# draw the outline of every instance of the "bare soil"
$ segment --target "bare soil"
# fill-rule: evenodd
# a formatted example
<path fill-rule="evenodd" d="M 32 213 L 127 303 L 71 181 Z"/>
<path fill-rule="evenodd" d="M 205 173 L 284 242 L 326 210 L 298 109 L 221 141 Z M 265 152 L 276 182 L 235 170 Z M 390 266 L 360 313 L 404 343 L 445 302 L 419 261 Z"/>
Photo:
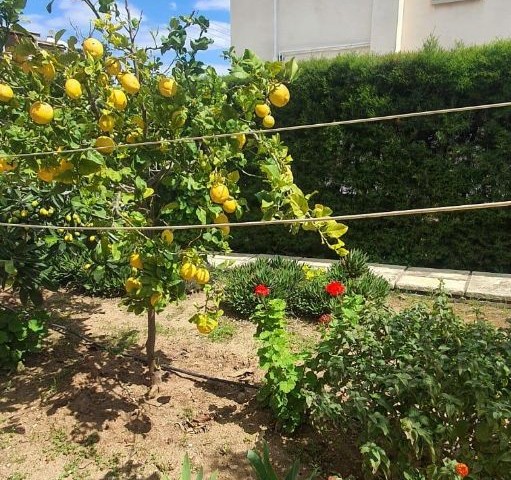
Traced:
<path fill-rule="evenodd" d="M 254 389 L 198 380 L 167 373 L 152 398 L 145 398 L 148 391 L 147 374 L 142 364 L 118 355 L 126 352 L 142 355 L 146 332 L 145 319 L 126 312 L 117 300 L 90 298 L 61 292 L 47 297 L 55 322 L 109 345 L 110 352 L 105 352 L 85 344 L 77 338 L 52 333 L 48 340 L 48 348 L 30 359 L 23 371 L 0 380 L 0 478 L 9 480 L 112 479 L 178 479 L 184 453 L 189 455 L 195 467 L 203 466 L 206 472 L 219 471 L 221 480 L 239 480 L 252 478 L 246 455 L 248 449 L 260 447 L 264 439 L 269 443 L 273 460 L 281 474 L 296 458 L 301 461 L 304 476 L 318 468 L 322 479 L 333 473 L 347 475 L 359 469 L 356 453 L 348 439 L 327 439 L 305 429 L 290 437 L 279 432 L 269 413 L 257 403 Z M 188 319 L 195 310 L 194 304 L 203 302 L 202 294 L 192 294 L 186 301 L 168 308 L 158 319 L 157 354 L 161 362 L 218 377 L 257 384 L 263 376 L 258 368 L 253 324 L 226 317 L 215 334 L 208 337 L 199 335 Z M 482 315 L 501 327 L 511 316 L 511 306 L 460 302 L 455 307 L 470 319 Z M 289 323 L 295 346 L 313 345 L 319 336 L 318 326 L 292 318 Z M 394 308 L 401 309 L 416 301 L 429 299 L 393 293 L 389 301 Z"/>

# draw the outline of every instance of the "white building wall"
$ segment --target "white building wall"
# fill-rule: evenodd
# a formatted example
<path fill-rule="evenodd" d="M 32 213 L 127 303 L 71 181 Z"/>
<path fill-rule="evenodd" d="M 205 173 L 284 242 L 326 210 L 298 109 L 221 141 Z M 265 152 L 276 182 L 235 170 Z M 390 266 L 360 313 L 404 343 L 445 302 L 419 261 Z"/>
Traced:
<path fill-rule="evenodd" d="M 511 38 L 511 0 L 405 0 L 403 17 L 402 46 L 401 50 L 405 51 L 419 49 L 430 35 L 436 36 L 443 47 L 453 47 L 458 40 L 467 45 L 486 43 L 498 38 Z"/>
<path fill-rule="evenodd" d="M 497 38 L 511 38 L 511 0 L 231 0 L 231 41 L 240 55 L 247 47 L 266 60 L 291 57 L 302 58 L 332 56 L 348 51 L 371 51 L 377 53 L 414 50 L 419 49 L 430 35 L 434 35 L 444 47 L 451 47 L 459 40 L 468 45 L 486 43 Z"/>

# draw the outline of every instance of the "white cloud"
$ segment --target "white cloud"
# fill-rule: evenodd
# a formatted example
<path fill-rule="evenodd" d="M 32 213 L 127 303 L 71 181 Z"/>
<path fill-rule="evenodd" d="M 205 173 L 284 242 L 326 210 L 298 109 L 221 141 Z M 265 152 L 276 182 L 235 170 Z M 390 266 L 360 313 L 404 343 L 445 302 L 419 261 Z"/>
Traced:
<path fill-rule="evenodd" d="M 56 0 L 53 5 L 52 14 L 42 15 L 44 14 L 31 14 L 23 16 L 23 24 L 29 30 L 35 33 L 40 33 L 42 38 L 46 38 L 50 31 L 55 32 L 62 29 L 69 30 L 75 28 L 85 33 L 89 33 L 91 22 L 94 17 L 92 11 L 80 0 Z"/>
<path fill-rule="evenodd" d="M 230 0 L 198 0 L 195 4 L 194 8 L 205 11 L 218 10 L 223 10 L 230 11 Z"/>

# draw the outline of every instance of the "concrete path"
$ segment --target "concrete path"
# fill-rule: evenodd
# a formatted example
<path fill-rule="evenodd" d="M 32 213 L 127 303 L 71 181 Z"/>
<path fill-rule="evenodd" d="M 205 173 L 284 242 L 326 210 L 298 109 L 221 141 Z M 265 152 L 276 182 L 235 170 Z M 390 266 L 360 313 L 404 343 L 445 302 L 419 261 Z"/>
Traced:
<path fill-rule="evenodd" d="M 511 275 L 457 270 L 446 270 L 409 267 L 394 265 L 370 264 L 370 269 L 376 274 L 381 276 L 387 280 L 393 289 L 414 292 L 430 292 L 436 289 L 443 279 L 445 289 L 454 296 L 467 298 L 489 300 L 503 302 L 511 302 Z M 212 255 L 209 260 L 214 266 L 226 262 L 231 262 L 235 264 L 243 264 L 262 257 L 267 259 L 272 255 L 240 254 Z M 328 268 L 335 260 L 305 258 L 301 257 L 288 257 L 282 256 L 283 258 L 294 259 L 301 263 L 320 268 Z"/>

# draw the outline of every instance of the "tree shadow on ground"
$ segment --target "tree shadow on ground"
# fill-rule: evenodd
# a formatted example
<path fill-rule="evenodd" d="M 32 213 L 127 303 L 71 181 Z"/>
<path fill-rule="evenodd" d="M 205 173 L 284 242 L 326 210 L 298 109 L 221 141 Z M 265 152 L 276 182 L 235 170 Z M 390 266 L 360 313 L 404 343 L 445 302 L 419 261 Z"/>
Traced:
<path fill-rule="evenodd" d="M 196 381 L 195 386 L 220 397 L 232 400 L 232 405 L 219 407 L 214 404 L 209 404 L 209 412 L 217 423 L 224 424 L 229 423 L 241 426 L 247 434 L 259 434 L 255 450 L 261 454 L 264 442 L 268 442 L 273 466 L 278 474 L 284 476 L 289 470 L 296 459 L 302 464 L 301 475 L 306 479 L 314 470 L 323 475 L 341 475 L 345 478 L 352 474 L 357 479 L 361 471 L 361 459 L 353 437 L 339 433 L 325 435 L 306 424 L 292 434 L 285 434 L 275 421 L 269 409 L 265 408 L 256 398 L 256 390 L 210 382 Z M 252 478 L 250 465 L 245 454 L 227 453 L 218 457 L 217 462 L 212 464 L 211 468 L 221 470 L 227 465 L 240 473 L 240 478 Z"/>
<path fill-rule="evenodd" d="M 28 358 L 22 371 L 0 382 L 0 411 L 6 414 L 3 427 L 11 430 L 16 429 L 24 410 L 35 404 L 43 408 L 49 418 L 63 408 L 67 408 L 77 422 L 72 434 L 72 440 L 80 442 L 92 432 L 101 432 L 111 422 L 122 416 L 125 420 L 125 428 L 135 434 L 145 434 L 151 430 L 151 422 L 143 407 L 144 398 L 137 398 L 132 391 L 131 386 L 149 385 L 146 368 L 141 362 L 103 351 L 92 345 L 85 345 L 78 336 L 52 333 L 45 348 L 39 353 Z M 82 300 L 64 293 L 50 296 L 44 307 L 50 312 L 53 322 L 85 337 L 89 332 L 85 321 L 93 314 L 102 313 L 101 304 L 93 299 Z M 120 349 L 136 357 L 144 357 L 143 347 L 133 345 L 120 345 Z M 162 351 L 157 351 L 162 362 L 169 360 Z"/>

